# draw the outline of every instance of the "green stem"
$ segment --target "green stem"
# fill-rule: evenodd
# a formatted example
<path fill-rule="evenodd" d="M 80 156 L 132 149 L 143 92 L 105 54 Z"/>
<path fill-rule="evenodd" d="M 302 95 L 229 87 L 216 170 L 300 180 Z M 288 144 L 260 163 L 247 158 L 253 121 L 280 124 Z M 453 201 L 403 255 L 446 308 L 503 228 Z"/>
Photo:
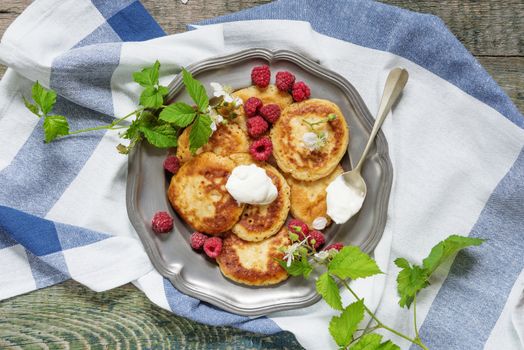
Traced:
<path fill-rule="evenodd" d="M 429 350 L 422 342 L 418 337 L 414 338 L 414 339 L 397 331 L 392 328 L 387 326 L 379 320 L 371 310 L 364 304 L 363 305 L 365 310 L 377 324 L 378 328 L 382 328 L 387 330 L 392 333 L 417 345 L 421 347 L 421 348 L 425 350 Z M 354 292 L 346 281 L 340 278 L 341 283 L 350 291 L 350 293 L 354 296 L 357 301 L 362 301 L 355 292 Z"/>
<path fill-rule="evenodd" d="M 69 131 L 69 135 L 77 134 L 92 131 L 107 129 L 110 130 L 115 130 L 125 128 L 123 127 L 114 127 L 126 119 L 134 115 L 139 112 L 143 111 L 146 108 L 142 107 L 118 119 L 114 120 L 111 124 L 98 126 L 96 127 L 81 129 L 70 132 Z"/>
<path fill-rule="evenodd" d="M 417 319 L 416 302 L 416 295 L 415 293 L 413 305 L 414 309 L 414 328 L 416 336 L 416 339 L 420 339 L 419 336 L 417 324 Z"/>

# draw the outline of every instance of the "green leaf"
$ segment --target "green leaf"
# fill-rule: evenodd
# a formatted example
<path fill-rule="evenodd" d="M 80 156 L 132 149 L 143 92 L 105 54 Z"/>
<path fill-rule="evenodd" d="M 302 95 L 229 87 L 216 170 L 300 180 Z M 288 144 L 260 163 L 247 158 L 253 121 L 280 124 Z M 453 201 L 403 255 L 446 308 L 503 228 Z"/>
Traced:
<path fill-rule="evenodd" d="M 212 133 L 212 130 L 210 126 L 212 122 L 211 118 L 207 115 L 198 115 L 192 125 L 189 137 L 189 144 L 191 153 L 195 154 L 194 153 L 202 146 L 207 143 Z"/>
<path fill-rule="evenodd" d="M 162 125 L 157 125 L 152 127 L 148 127 L 144 125 L 140 125 L 139 129 L 144 135 L 151 145 L 160 148 L 177 147 L 177 130 L 167 123 Z"/>
<path fill-rule="evenodd" d="M 353 338 L 353 335 L 359 324 L 364 319 L 364 308 L 363 299 L 351 304 L 345 308 L 339 316 L 335 316 L 330 320 L 329 329 L 330 333 L 337 344 L 342 347 L 347 347 L 351 342 Z"/>
<path fill-rule="evenodd" d="M 286 261 L 277 258 L 277 260 L 281 267 L 285 269 L 290 276 L 302 276 L 307 279 L 314 268 L 309 264 L 309 262 L 305 256 L 300 259 L 296 259 L 292 261 L 290 266 L 288 267 Z"/>
<path fill-rule="evenodd" d="M 380 346 L 376 349 L 379 350 L 401 350 L 399 346 L 393 343 L 393 342 L 389 340 L 385 342 L 380 344 Z"/>
<path fill-rule="evenodd" d="M 477 246 L 483 243 L 485 241 L 483 239 L 464 237 L 456 235 L 452 235 L 440 242 L 434 247 L 432 249 L 427 258 L 423 259 L 423 265 L 427 270 L 429 276 L 446 260 L 455 254 L 462 249 L 471 246 Z"/>
<path fill-rule="evenodd" d="M 48 90 L 42 87 L 38 81 L 32 86 L 32 97 L 34 101 L 40 108 L 44 115 L 47 115 L 52 109 L 56 101 L 56 97 L 57 97 L 56 93 L 52 90 Z"/>
<path fill-rule="evenodd" d="M 194 79 L 190 73 L 184 69 L 182 69 L 183 79 L 184 84 L 188 93 L 199 108 L 200 112 L 205 113 L 207 108 L 209 104 L 209 100 L 206 91 L 204 87 L 198 80 Z"/>
<path fill-rule="evenodd" d="M 361 337 L 354 345 L 350 347 L 350 350 L 376 350 L 380 349 L 382 337 L 381 335 L 373 333 L 369 333 Z"/>
<path fill-rule="evenodd" d="M 158 60 L 151 66 L 144 68 L 139 72 L 133 73 L 133 77 L 134 81 L 144 87 L 154 87 L 158 84 L 160 64 Z"/>
<path fill-rule="evenodd" d="M 339 252 L 335 256 L 328 266 L 328 271 L 332 274 L 342 279 L 350 278 L 353 279 L 368 277 L 373 275 L 382 273 L 374 260 L 368 255 L 361 251 L 359 247 L 353 246 L 346 246 Z"/>
<path fill-rule="evenodd" d="M 141 94 L 140 99 L 140 105 L 141 105 L 147 108 L 151 108 L 156 109 L 162 106 L 164 99 L 164 95 L 168 92 L 164 92 L 164 90 L 160 89 L 161 87 L 157 88 L 151 87 L 146 87 Z"/>
<path fill-rule="evenodd" d="M 323 297 L 327 304 L 331 306 L 334 309 L 339 310 L 343 309 L 341 301 L 340 291 L 335 281 L 328 273 L 323 273 L 318 279 L 316 283 L 316 289 L 319 294 Z"/>
<path fill-rule="evenodd" d="M 413 301 L 416 294 L 422 289 L 429 285 L 428 279 L 429 277 L 427 270 L 416 265 L 411 266 L 407 260 L 403 258 L 399 258 L 394 261 L 398 267 L 402 268 L 397 277 L 397 290 L 400 297 L 399 304 L 400 306 L 409 308 Z"/>
<path fill-rule="evenodd" d="M 183 102 L 178 102 L 173 104 L 172 104 L 163 109 L 159 116 L 160 119 L 176 125 L 180 127 L 185 127 L 192 123 L 196 115 L 196 113 L 193 107 Z"/>
<path fill-rule="evenodd" d="M 67 120 L 64 116 L 53 115 L 51 116 L 47 116 L 45 117 L 43 125 L 45 138 L 45 142 L 49 143 L 55 139 L 59 136 L 69 135 L 69 126 Z"/>
<path fill-rule="evenodd" d="M 23 96 L 22 96 L 25 106 L 34 114 L 40 118 L 42 116 L 39 114 L 39 110 L 40 111 L 38 106 L 31 103 Z"/>

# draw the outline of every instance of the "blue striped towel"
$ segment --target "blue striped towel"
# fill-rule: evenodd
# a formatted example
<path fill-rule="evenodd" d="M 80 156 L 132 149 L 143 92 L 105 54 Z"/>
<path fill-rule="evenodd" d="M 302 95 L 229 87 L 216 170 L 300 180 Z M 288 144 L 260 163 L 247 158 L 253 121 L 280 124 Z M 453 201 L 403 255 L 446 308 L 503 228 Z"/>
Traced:
<path fill-rule="evenodd" d="M 182 66 L 210 57 L 253 47 L 294 50 L 319 61 L 324 66 L 345 76 L 358 90 L 371 111 L 376 111 L 385 77 L 392 67 L 404 66 L 411 76 L 401 101 L 383 126 L 395 174 L 385 232 L 374 254 L 384 274 L 355 285 L 378 316 L 399 329 L 409 332 L 412 320 L 397 305 L 394 258 L 401 256 L 419 262 L 436 242 L 453 233 L 490 239 L 483 247 L 459 254 L 453 263 L 438 271 L 431 286 L 420 295 L 418 309 L 420 334 L 431 349 L 520 349 L 524 343 L 524 117 L 504 93 L 437 17 L 424 15 L 369 1 L 345 1 L 283 0 L 202 23 L 189 32 L 167 36 L 137 0 L 37 0 L 9 27 L 0 43 L 0 60 L 9 67 L 0 84 L 0 135 L 3 141 L 0 150 L 0 300 L 71 279 L 100 292 L 131 281 L 156 304 L 179 315 L 212 325 L 228 325 L 269 335 L 284 330 L 292 331 L 304 347 L 314 349 L 335 348 L 326 327 L 334 312 L 322 302 L 303 309 L 276 313 L 253 319 L 228 313 L 180 293 L 153 269 L 127 217 L 125 206 L 126 159 L 113 150 L 119 139 L 115 132 L 97 132 L 44 144 L 41 122 L 23 107 L 21 95 L 29 96 L 32 83 L 37 80 L 60 93 L 54 112 L 69 116 L 72 129 L 95 126 L 132 111 L 140 93 L 130 74 L 158 58 L 162 63 L 161 83 L 168 83 Z M 404 340 L 384 334 L 406 349 L 410 345 Z M 351 296 L 342 294 L 346 304 Z"/>

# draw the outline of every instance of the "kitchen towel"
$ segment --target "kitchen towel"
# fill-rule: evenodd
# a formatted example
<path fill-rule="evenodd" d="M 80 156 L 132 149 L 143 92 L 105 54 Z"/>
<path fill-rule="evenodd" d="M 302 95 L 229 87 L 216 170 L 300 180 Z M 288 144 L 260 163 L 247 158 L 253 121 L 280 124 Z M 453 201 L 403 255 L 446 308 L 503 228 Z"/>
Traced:
<path fill-rule="evenodd" d="M 103 291 L 131 281 L 156 304 L 179 315 L 212 325 L 228 325 L 269 335 L 284 330 L 292 331 L 303 346 L 312 349 L 336 348 L 326 328 L 334 312 L 322 302 L 300 310 L 281 312 L 254 319 L 231 314 L 180 293 L 153 269 L 126 215 L 125 198 L 126 158 L 114 150 L 119 141 L 117 132 L 97 132 L 44 144 L 41 122 L 24 107 L 20 96 L 30 96 L 30 86 L 37 80 L 60 94 L 54 112 L 68 116 L 72 129 L 95 126 L 133 110 L 140 91 L 130 74 L 158 59 L 162 63 L 161 82 L 166 84 L 185 66 L 203 59 L 254 47 L 293 50 L 317 61 L 347 78 L 357 89 L 372 112 L 376 112 L 387 71 L 396 66 L 404 66 L 411 74 L 402 99 L 383 125 L 394 170 L 394 178 L 385 233 L 374 254 L 385 275 L 358 282 L 356 286 L 381 319 L 409 334 L 413 323 L 409 312 L 398 308 L 395 281 L 398 270 L 391 261 L 400 255 L 419 263 L 433 245 L 451 233 L 489 239 L 483 246 L 458 255 L 454 262 L 439 270 L 428 289 L 420 294 L 417 309 L 421 336 L 431 349 L 517 349 L 522 347 L 522 302 L 524 254 L 524 118 L 511 101 L 438 18 L 368 1 L 313 1 L 283 0 L 198 24 L 190 32 L 167 36 L 138 1 L 35 0 L 8 29 L 0 42 L 0 60 L 9 67 L 0 84 L 0 132 L 3 142 L 0 152 L 0 300 L 72 278 L 94 290 Z M 405 349 L 410 343 L 383 333 Z M 344 293 L 345 303 L 352 299 Z"/>

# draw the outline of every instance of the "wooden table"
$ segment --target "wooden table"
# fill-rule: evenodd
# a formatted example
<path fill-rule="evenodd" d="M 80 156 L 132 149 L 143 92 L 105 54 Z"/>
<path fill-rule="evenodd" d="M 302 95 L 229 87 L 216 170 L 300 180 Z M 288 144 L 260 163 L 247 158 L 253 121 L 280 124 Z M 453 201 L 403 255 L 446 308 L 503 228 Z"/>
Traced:
<path fill-rule="evenodd" d="M 0 302 L 0 348 L 60 349 L 64 348 L 160 348 L 267 349 L 300 348 L 293 336 L 286 332 L 271 337 L 247 333 L 233 328 L 205 326 L 171 314 L 151 304 L 145 296 L 130 284 L 104 293 L 95 293 L 72 281 Z M 420 12 L 430 13 L 439 16 L 509 95 L 520 110 L 524 110 L 524 2 L 520 0 L 440 0 L 385 0 L 383 2 Z M 237 11 L 270 1 L 266 0 L 190 0 L 186 6 L 175 0 L 141 0 L 145 6 L 168 34 L 185 31 L 185 24 Z M 0 35 L 7 27 L 29 4 L 31 0 L 2 0 L 0 4 Z M 5 71 L 5 67 L 0 66 L 0 76 Z"/>

